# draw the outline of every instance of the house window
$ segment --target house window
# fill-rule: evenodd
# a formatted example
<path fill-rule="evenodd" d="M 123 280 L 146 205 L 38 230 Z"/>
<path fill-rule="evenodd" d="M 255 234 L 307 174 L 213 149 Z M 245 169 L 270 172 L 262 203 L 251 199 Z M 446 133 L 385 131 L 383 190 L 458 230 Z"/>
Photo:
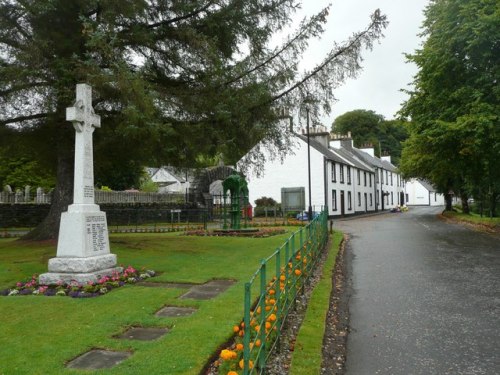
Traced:
<path fill-rule="evenodd" d="M 393 192 L 391 192 L 391 205 L 395 204 L 393 202 Z"/>
<path fill-rule="evenodd" d="M 351 184 L 351 167 L 349 166 L 347 166 L 347 184 Z"/>
<path fill-rule="evenodd" d="M 371 192 L 370 195 L 370 206 L 373 206 L 373 196 Z"/>
<path fill-rule="evenodd" d="M 380 176 L 381 184 L 385 183 L 384 182 L 383 170 L 381 168 L 380 172 Z"/>
<path fill-rule="evenodd" d="M 409 194 L 406 194 L 406 202 L 410 201 L 409 200 Z"/>
<path fill-rule="evenodd" d="M 358 192 L 358 205 L 360 208 L 361 204 L 361 194 L 362 193 Z"/>
<path fill-rule="evenodd" d="M 369 174 L 369 186 L 372 187 L 372 174 Z"/>
<path fill-rule="evenodd" d="M 350 190 L 348 193 L 348 210 L 351 210 L 352 208 L 352 196 Z"/>
<path fill-rule="evenodd" d="M 387 193 L 386 198 L 386 205 L 389 205 L 389 196 Z"/>
<path fill-rule="evenodd" d="M 389 183 L 388 172 L 386 169 L 385 174 L 386 174 L 385 177 L 386 184 L 388 184 Z"/>
<path fill-rule="evenodd" d="M 337 209 L 337 203 L 336 194 L 336 190 L 332 190 L 332 207 L 333 211 L 336 211 Z"/>
<path fill-rule="evenodd" d="M 366 172 L 364 172 L 364 186 L 367 186 L 367 183 Z"/>
<path fill-rule="evenodd" d="M 393 174 L 391 171 L 390 176 L 391 186 L 393 186 Z"/>
<path fill-rule="evenodd" d="M 344 183 L 344 165 L 340 165 L 340 183 Z"/>
<path fill-rule="evenodd" d="M 336 167 L 335 162 L 332 162 L 331 165 L 331 180 L 332 182 L 336 182 Z"/>
<path fill-rule="evenodd" d="M 357 169 L 357 182 L 359 186 L 360 184 L 360 171 L 361 170 Z"/>
<path fill-rule="evenodd" d="M 379 191 L 377 188 L 376 195 L 376 203 L 378 207 L 379 204 Z"/>
<path fill-rule="evenodd" d="M 434 194 L 434 200 L 436 203 L 437 200 L 437 196 L 435 192 Z"/>

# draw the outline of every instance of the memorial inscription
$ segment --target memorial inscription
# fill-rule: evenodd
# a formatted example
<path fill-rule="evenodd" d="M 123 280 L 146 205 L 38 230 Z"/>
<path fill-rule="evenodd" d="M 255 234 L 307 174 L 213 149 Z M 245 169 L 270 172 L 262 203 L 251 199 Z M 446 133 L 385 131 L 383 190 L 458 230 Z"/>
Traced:
<path fill-rule="evenodd" d="M 95 253 L 97 252 L 106 250 L 107 237 L 106 220 L 104 216 L 86 216 L 86 228 L 87 234 L 91 247 Z"/>

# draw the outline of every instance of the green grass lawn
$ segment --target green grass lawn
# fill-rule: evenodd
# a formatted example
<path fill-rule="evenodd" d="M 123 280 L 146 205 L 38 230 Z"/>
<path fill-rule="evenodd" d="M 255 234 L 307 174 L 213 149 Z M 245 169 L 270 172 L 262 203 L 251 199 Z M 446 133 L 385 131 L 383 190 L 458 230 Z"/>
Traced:
<path fill-rule="evenodd" d="M 500 217 L 491 218 L 486 215 L 481 216 L 475 213 L 465 214 L 461 212 L 445 211 L 443 215 L 454 220 L 483 225 L 490 228 L 494 230 L 499 230 L 500 226 Z"/>
<path fill-rule="evenodd" d="M 0 297 L 0 374 L 81 374 L 82 371 L 66 369 L 65 363 L 92 348 L 132 351 L 134 355 L 111 370 L 85 371 L 85 374 L 198 374 L 211 355 L 232 336 L 232 326 L 240 322 L 243 312 L 243 285 L 257 269 L 261 259 L 271 254 L 296 228 L 289 228 L 288 234 L 266 238 L 202 237 L 173 234 L 140 234 L 110 235 L 111 252 L 117 254 L 120 265 L 151 269 L 161 273 L 150 281 L 160 281 L 202 283 L 212 279 L 235 279 L 237 283 L 213 300 L 201 301 L 178 299 L 186 290 L 179 289 L 153 288 L 129 285 L 116 289 L 101 297 L 86 299 L 74 299 L 67 297 L 24 296 Z M 6 288 L 37 273 L 47 272 L 47 260 L 56 255 L 55 245 L 22 242 L 11 239 L 0 239 L 0 289 Z M 160 339 L 150 342 L 112 339 L 112 336 L 122 332 L 129 326 L 170 327 L 171 331 Z M 189 317 L 171 318 L 158 318 L 153 314 L 165 305 L 197 307 L 198 311 Z"/>
<path fill-rule="evenodd" d="M 335 232 L 333 236 L 331 246 L 326 261 L 324 262 L 322 274 L 320 280 L 313 291 L 310 298 L 305 316 L 295 343 L 295 347 L 290 370 L 290 375 L 315 375 L 320 374 L 321 370 L 323 341 L 324 331 L 325 333 L 326 317 L 330 303 L 330 297 L 333 287 L 333 281 L 332 279 L 336 260 L 343 234 L 342 232 Z"/>

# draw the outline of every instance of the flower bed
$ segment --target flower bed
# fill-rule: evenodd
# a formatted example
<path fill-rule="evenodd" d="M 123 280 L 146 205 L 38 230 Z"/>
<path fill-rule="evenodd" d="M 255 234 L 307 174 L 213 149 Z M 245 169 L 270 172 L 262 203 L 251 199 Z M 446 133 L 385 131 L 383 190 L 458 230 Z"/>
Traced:
<path fill-rule="evenodd" d="M 115 288 L 128 284 L 133 284 L 156 275 L 155 271 L 151 270 L 137 270 L 131 266 L 129 266 L 121 272 L 113 272 L 111 276 L 103 276 L 95 283 L 90 281 L 85 284 L 81 284 L 76 282 L 65 283 L 61 282 L 51 285 L 42 285 L 38 283 L 38 275 L 33 275 L 30 280 L 23 282 L 19 282 L 13 287 L 0 291 L 0 295 L 5 296 L 33 295 L 54 296 L 68 296 L 74 298 L 84 298 L 95 297 L 103 295 Z"/>
<path fill-rule="evenodd" d="M 241 230 L 243 231 L 230 231 L 232 230 L 224 231 L 216 231 L 200 230 L 186 231 L 185 233 L 186 235 L 201 236 L 223 236 L 246 237 L 261 238 L 268 237 L 281 234 L 285 234 L 286 230 L 282 228 L 262 228 L 258 230 L 252 232 Z"/>

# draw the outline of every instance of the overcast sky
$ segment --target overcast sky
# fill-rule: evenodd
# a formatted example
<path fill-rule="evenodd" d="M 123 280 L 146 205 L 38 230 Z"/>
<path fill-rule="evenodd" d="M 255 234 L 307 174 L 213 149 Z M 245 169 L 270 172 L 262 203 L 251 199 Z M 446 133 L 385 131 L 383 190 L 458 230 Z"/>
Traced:
<path fill-rule="evenodd" d="M 335 117 L 355 109 L 363 109 L 372 110 L 388 119 L 392 119 L 407 96 L 399 90 L 407 88 L 417 70 L 415 65 L 406 62 L 404 53 L 412 53 L 421 46 L 422 40 L 416 35 L 420 33 L 423 19 L 423 11 L 429 0 L 303 0 L 302 10 L 298 14 L 299 18 L 316 13 L 321 9 L 332 3 L 326 30 L 321 40 L 312 42 L 304 60 L 304 67 L 311 68 L 323 59 L 326 51 L 330 50 L 333 41 L 341 43 L 345 40 L 355 31 L 359 31 L 365 28 L 370 22 L 370 15 L 378 8 L 387 16 L 389 24 L 384 33 L 385 38 L 381 39 L 379 44 L 375 44 L 373 50 L 363 52 L 363 69 L 357 78 L 346 81 L 334 94 L 338 100 L 333 106 L 333 110 L 330 116 L 324 118 L 324 124 L 329 128 Z"/>

